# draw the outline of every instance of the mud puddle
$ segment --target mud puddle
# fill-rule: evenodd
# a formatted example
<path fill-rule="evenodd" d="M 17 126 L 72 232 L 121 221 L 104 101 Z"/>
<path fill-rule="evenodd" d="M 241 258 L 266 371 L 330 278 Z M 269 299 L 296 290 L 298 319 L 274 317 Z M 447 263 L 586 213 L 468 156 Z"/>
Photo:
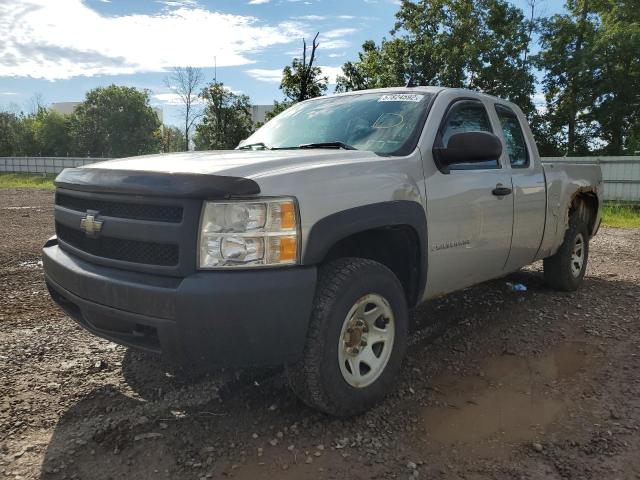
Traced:
<path fill-rule="evenodd" d="M 506 355 L 490 358 L 481 366 L 477 375 L 472 377 L 458 377 L 448 374 L 436 378 L 433 385 L 438 404 L 423 411 L 422 418 L 426 444 L 439 446 L 466 445 L 481 454 L 493 449 L 533 440 L 552 426 L 555 420 L 560 418 L 572 399 L 562 395 L 557 387 L 560 382 L 569 382 L 592 361 L 598 351 L 595 346 L 580 342 L 564 343 L 539 356 L 525 357 Z"/>

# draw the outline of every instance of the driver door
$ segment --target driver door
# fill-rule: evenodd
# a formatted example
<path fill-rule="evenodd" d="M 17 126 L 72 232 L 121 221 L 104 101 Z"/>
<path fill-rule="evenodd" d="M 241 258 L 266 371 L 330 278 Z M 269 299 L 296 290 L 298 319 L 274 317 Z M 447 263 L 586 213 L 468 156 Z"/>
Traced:
<path fill-rule="evenodd" d="M 427 210 L 429 229 L 429 275 L 427 295 L 432 296 L 456 290 L 500 275 L 504 270 L 511 246 L 513 219 L 513 200 L 510 170 L 504 166 L 502 157 L 487 161 L 463 163 L 444 167 L 436 164 L 439 170 L 426 178 Z M 485 106 L 481 100 L 472 98 L 454 100 L 446 110 L 433 146 L 439 148 L 447 145 L 448 139 L 455 133 L 478 131 L 495 133 Z"/>

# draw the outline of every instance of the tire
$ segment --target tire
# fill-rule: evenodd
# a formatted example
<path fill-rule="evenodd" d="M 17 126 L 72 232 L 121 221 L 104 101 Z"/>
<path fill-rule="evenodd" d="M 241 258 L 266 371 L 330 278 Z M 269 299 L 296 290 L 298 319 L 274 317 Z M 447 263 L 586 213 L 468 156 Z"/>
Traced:
<path fill-rule="evenodd" d="M 569 224 L 563 243 L 554 255 L 544 260 L 544 277 L 547 284 L 555 289 L 563 291 L 576 291 L 581 284 L 587 267 L 589 248 L 589 212 L 585 205 L 580 203 L 577 209 L 570 215 Z M 581 243 L 581 262 L 575 255 L 579 249 Z"/>
<path fill-rule="evenodd" d="M 398 375 L 404 355 L 407 341 L 408 317 L 406 301 L 402 286 L 397 278 L 386 266 L 370 260 L 357 258 L 343 258 L 321 266 L 303 356 L 298 362 L 287 367 L 287 374 L 291 388 L 302 401 L 313 408 L 337 417 L 347 417 L 363 413 L 383 398 Z"/>

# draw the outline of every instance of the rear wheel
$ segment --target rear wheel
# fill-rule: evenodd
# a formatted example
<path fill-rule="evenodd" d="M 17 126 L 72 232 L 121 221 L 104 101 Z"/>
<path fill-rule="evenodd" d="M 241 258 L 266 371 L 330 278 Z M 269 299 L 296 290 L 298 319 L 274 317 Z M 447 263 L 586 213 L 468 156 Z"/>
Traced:
<path fill-rule="evenodd" d="M 586 271 L 589 249 L 589 241 L 588 210 L 581 204 L 571 215 L 569 221 L 569 227 L 566 232 L 564 240 L 556 254 L 544 260 L 544 273 L 545 281 L 553 288 L 565 291 L 575 291 L 581 284 Z"/>
<path fill-rule="evenodd" d="M 288 367 L 287 371 L 290 384 L 295 393 L 309 406 L 335 416 L 349 416 L 364 412 L 384 396 L 395 379 L 401 366 L 407 338 L 407 308 L 402 287 L 396 276 L 386 267 L 374 261 L 356 258 L 345 258 L 320 267 L 318 284 L 303 357 L 299 362 Z"/>

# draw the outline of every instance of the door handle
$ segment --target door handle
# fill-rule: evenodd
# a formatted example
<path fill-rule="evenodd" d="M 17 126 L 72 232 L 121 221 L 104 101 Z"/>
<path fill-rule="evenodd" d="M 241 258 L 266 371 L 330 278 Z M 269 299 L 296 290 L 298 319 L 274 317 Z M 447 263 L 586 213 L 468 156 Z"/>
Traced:
<path fill-rule="evenodd" d="M 512 189 L 508 187 L 506 187 L 501 184 L 497 184 L 495 188 L 492 190 L 492 194 L 496 196 L 504 196 L 509 195 L 512 193 Z"/>

